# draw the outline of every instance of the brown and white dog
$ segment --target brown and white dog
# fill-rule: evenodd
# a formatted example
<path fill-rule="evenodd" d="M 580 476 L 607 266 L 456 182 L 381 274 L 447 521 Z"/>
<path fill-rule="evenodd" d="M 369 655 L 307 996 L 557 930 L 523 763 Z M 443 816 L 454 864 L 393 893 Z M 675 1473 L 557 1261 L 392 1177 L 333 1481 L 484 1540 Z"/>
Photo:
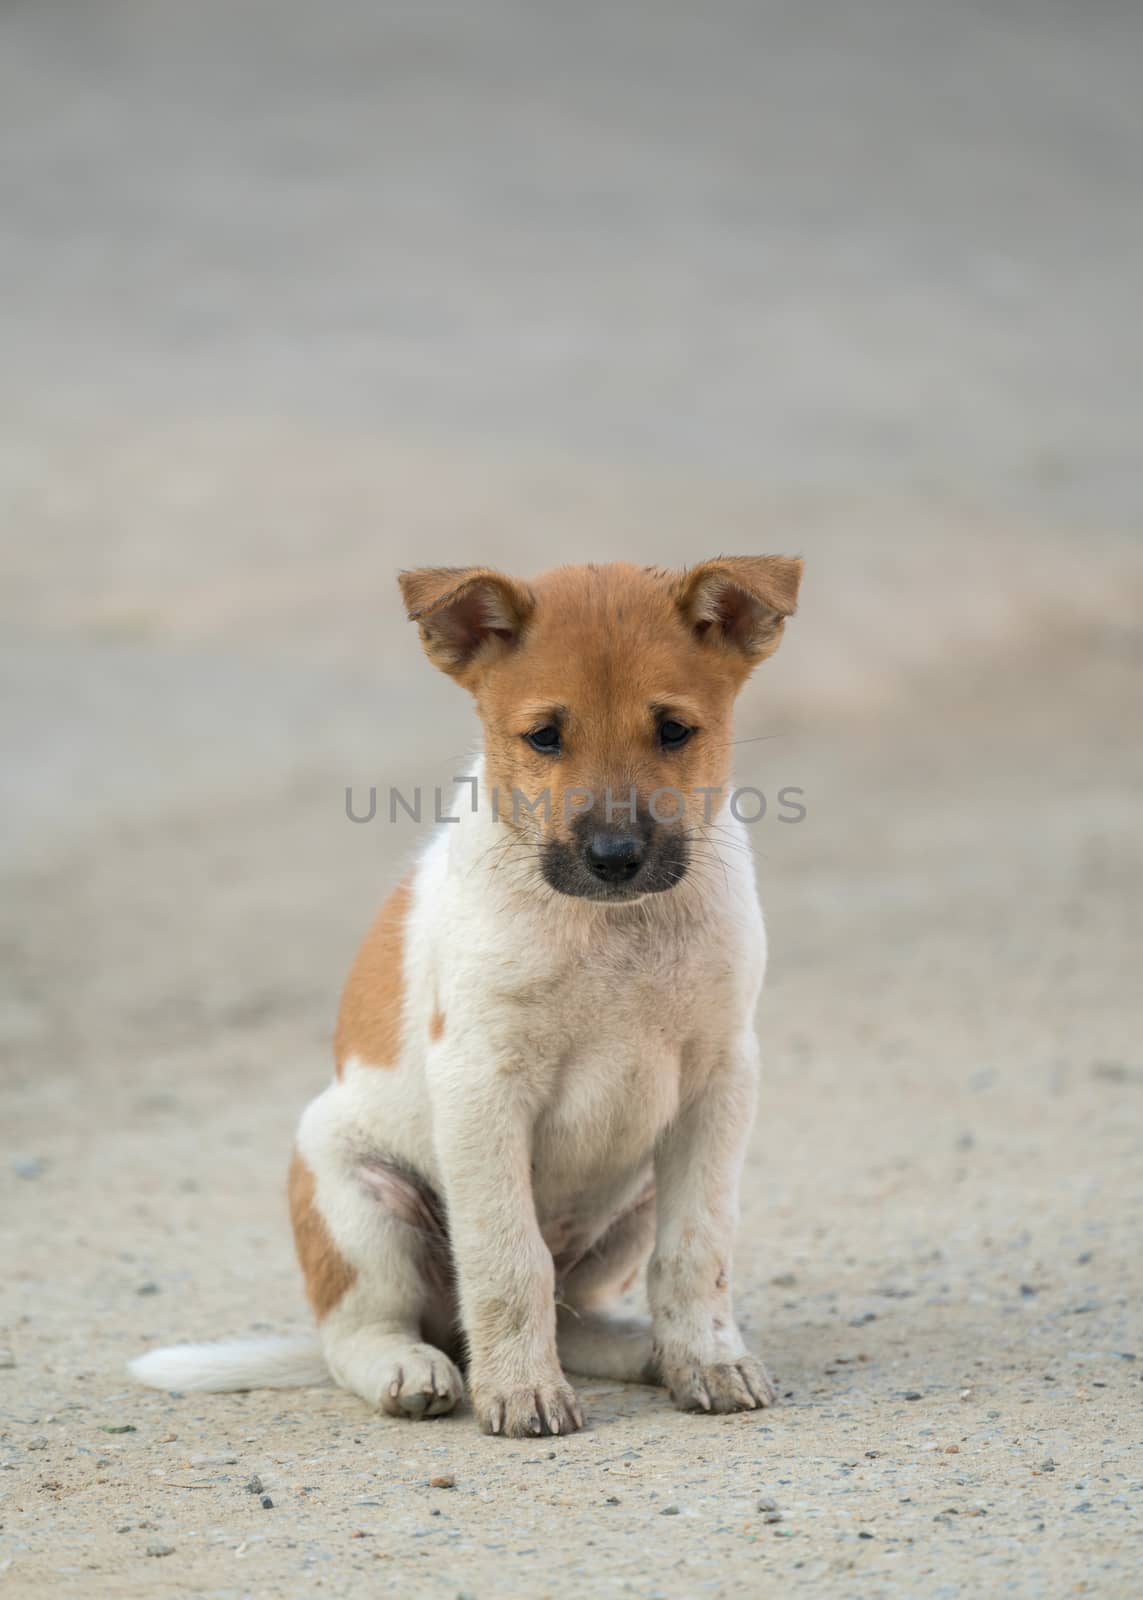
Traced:
<path fill-rule="evenodd" d="M 723 1412 L 769 1405 L 775 1394 L 762 1364 L 746 1350 L 731 1307 L 731 1257 L 740 1169 L 755 1106 L 759 1056 L 752 1022 L 765 967 L 765 937 L 745 829 L 728 808 L 733 702 L 753 667 L 776 649 L 799 592 L 798 559 L 718 558 L 683 572 L 615 565 L 562 568 L 525 583 L 486 568 L 418 570 L 401 575 L 403 596 L 431 661 L 474 694 L 484 730 L 484 753 L 459 791 L 459 824 L 441 828 L 373 925 L 348 979 L 336 1032 L 336 1078 L 302 1115 L 289 1180 L 290 1210 L 317 1338 L 223 1343 L 153 1351 L 132 1364 L 141 1381 L 162 1388 L 217 1390 L 335 1381 L 389 1414 L 421 1419 L 453 1410 L 468 1385 L 479 1426 L 509 1436 L 575 1431 L 584 1415 L 564 1372 L 665 1385 L 679 1408 Z M 647 1262 L 650 1323 L 602 1317 L 599 1307 L 629 1288 Z"/>

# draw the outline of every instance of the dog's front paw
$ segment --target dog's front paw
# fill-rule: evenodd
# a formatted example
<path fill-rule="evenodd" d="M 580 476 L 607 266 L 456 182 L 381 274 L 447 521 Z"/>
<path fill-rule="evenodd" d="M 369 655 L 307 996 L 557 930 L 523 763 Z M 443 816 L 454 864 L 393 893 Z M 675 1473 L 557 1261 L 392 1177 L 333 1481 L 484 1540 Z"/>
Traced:
<path fill-rule="evenodd" d="M 499 1387 L 494 1385 L 474 1387 L 473 1403 L 477 1418 L 485 1433 L 519 1438 L 543 1435 L 561 1435 L 575 1432 L 584 1426 L 584 1415 L 574 1390 L 561 1378 L 556 1380 L 538 1381 L 534 1384 Z"/>
<path fill-rule="evenodd" d="M 745 1354 L 733 1360 L 706 1362 L 683 1355 L 678 1357 L 661 1354 L 658 1363 L 661 1381 L 668 1390 L 675 1405 L 681 1410 L 723 1413 L 767 1407 L 775 1403 L 778 1394 L 763 1364 L 755 1358 Z"/>

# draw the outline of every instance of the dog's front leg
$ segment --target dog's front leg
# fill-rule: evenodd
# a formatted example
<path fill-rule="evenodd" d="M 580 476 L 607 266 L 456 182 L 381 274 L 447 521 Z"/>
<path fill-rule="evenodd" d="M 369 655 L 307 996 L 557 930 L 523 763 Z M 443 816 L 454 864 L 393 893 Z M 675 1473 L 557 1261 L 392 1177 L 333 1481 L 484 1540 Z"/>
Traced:
<path fill-rule="evenodd" d="M 658 1375 L 680 1409 L 725 1412 L 772 1405 L 776 1393 L 763 1365 L 746 1350 L 732 1311 L 731 1263 L 740 1171 L 756 1099 L 757 1046 L 752 1034 L 732 1047 L 695 1100 L 687 1104 L 663 1137 L 656 1154 L 657 1242 L 647 1273 Z"/>
<path fill-rule="evenodd" d="M 471 1038 L 463 1060 L 441 1062 L 435 1075 L 435 1141 L 443 1177 L 463 1322 L 469 1348 L 469 1388 L 478 1422 L 486 1432 L 518 1437 L 572 1432 L 584 1425 L 578 1399 L 564 1376 L 557 1353 L 554 1266 L 536 1219 L 532 1186 L 531 1153 L 534 1112 L 524 1074 L 509 1064 L 495 1065 L 493 1056 L 479 1062 Z"/>

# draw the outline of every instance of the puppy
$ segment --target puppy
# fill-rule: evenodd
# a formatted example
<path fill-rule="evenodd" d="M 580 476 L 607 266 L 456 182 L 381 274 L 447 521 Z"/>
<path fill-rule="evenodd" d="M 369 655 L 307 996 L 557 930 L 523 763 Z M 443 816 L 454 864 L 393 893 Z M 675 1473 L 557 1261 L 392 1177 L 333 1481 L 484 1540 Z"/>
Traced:
<path fill-rule="evenodd" d="M 724 1413 L 772 1404 L 772 1381 L 744 1344 L 732 1308 L 731 1259 L 740 1169 L 755 1107 L 759 1057 L 752 1022 L 765 968 L 765 937 L 745 830 L 728 807 L 733 703 L 753 667 L 775 651 L 798 598 L 801 561 L 772 557 L 721 558 L 678 572 L 619 564 L 558 569 L 528 584 L 483 567 L 404 572 L 400 588 L 430 661 L 473 694 L 484 730 L 483 754 L 457 792 L 456 824 L 443 827 L 383 907 L 350 972 L 336 1029 L 334 1081 L 303 1113 L 289 1176 L 289 1211 L 318 1338 L 180 1347 L 140 1357 L 133 1372 L 155 1387 L 216 1390 L 334 1380 L 388 1414 L 418 1419 L 452 1411 L 468 1386 L 479 1427 L 497 1435 L 564 1434 L 583 1427 L 583 1410 L 564 1372 L 665 1386 L 678 1408 Z M 650 1322 L 607 1318 L 599 1308 L 631 1287 L 646 1264 Z"/>

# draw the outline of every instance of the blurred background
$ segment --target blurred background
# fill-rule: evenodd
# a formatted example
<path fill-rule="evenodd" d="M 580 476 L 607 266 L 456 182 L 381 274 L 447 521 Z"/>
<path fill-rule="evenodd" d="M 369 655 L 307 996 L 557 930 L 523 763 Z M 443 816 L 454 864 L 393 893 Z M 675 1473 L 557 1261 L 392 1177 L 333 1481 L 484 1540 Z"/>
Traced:
<path fill-rule="evenodd" d="M 1139 735 L 1143 365 L 1143 24 L 1129 3 L 643 3 L 101 3 L 0 9 L 0 737 L 2 744 L 0 1326 L 13 1350 L 17 1424 L 82 1393 L 119 1396 L 121 1362 L 148 1341 L 303 1321 L 280 1196 L 295 1115 L 326 1079 L 336 994 L 364 924 L 421 837 L 414 825 L 346 821 L 344 787 L 446 784 L 475 735 L 464 697 L 424 663 L 393 582 L 402 565 L 482 561 L 526 575 L 558 562 L 618 558 L 681 564 L 721 552 L 800 552 L 808 561 L 800 616 L 742 701 L 740 783 L 805 789 L 806 821 L 754 830 L 774 955 L 760 1022 L 770 1078 L 745 1190 L 740 1299 L 827 1454 L 833 1332 L 871 1313 L 855 1407 L 889 1406 L 906 1376 L 950 1404 L 995 1352 L 994 1404 L 1015 1406 L 1029 1439 L 1086 1427 L 1115 1454 L 1137 1334 L 1143 1104 Z M 100 1593 L 90 1518 L 121 1490 L 94 1481 L 81 1452 L 54 1463 L 56 1484 L 80 1485 L 52 1527 L 22 1522 L 13 1571 L 60 1574 L 63 1547 L 94 1550 L 84 1593 Z M 980 1466 L 997 1560 L 1023 1528 L 1023 1485 Z M 1090 1408 L 1052 1409 L 1045 1363 L 1068 1392 L 1101 1370 Z M 806 1582 L 832 1560 L 825 1478 Z M 337 1433 L 353 1407 L 336 1395 L 294 1415 Z M 1114 1565 L 1127 1516 L 1107 1506 L 1099 1559 Z M 1053 1570 L 1085 1563 L 1084 1546 L 1061 1541 Z M 279 1549 L 262 1578 L 294 1570 Z"/>

